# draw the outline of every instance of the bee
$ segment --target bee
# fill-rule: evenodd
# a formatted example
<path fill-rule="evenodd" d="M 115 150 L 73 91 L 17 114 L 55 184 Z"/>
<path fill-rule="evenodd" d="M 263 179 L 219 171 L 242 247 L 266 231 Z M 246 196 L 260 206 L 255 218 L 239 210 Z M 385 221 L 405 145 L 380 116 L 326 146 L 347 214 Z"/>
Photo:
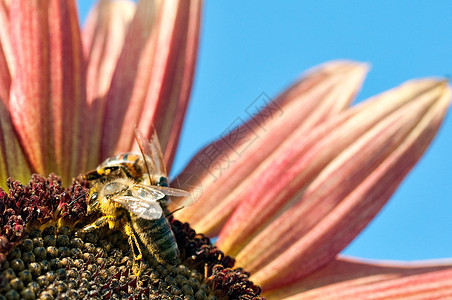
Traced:
<path fill-rule="evenodd" d="M 156 133 L 154 133 L 149 141 L 147 141 L 139 130 L 135 129 L 135 137 L 139 146 L 141 153 L 132 152 L 124 153 L 108 158 L 95 169 L 84 174 L 84 179 L 91 181 L 101 180 L 110 177 L 127 177 L 136 181 L 151 185 L 168 186 L 168 180 L 166 176 L 166 170 L 160 145 Z"/>
<path fill-rule="evenodd" d="M 98 180 L 106 176 L 112 176 L 116 173 L 122 172 L 126 176 L 133 179 L 137 180 L 141 180 L 144 174 L 145 170 L 144 160 L 143 155 L 132 152 L 121 154 L 108 158 L 103 162 L 94 170 L 91 171 L 84 174 L 84 179 L 90 181 L 94 180 Z"/>
<path fill-rule="evenodd" d="M 141 269 L 140 263 L 144 257 L 142 246 L 160 263 L 175 265 L 180 262 L 178 248 L 170 225 L 165 215 L 167 214 L 166 205 L 169 200 L 168 196 L 185 197 L 190 194 L 185 191 L 168 187 L 165 170 L 159 144 L 155 134 L 149 143 L 136 130 L 136 138 L 142 152 L 141 158 L 128 154 L 122 154 L 106 160 L 94 171 L 89 172 L 84 177 L 94 182 L 87 200 L 88 214 L 100 214 L 104 215 L 80 230 L 86 233 L 108 225 L 109 229 L 119 229 L 127 236 L 133 258 L 132 268 L 136 276 L 139 276 Z M 160 152 L 152 154 L 152 150 Z"/>

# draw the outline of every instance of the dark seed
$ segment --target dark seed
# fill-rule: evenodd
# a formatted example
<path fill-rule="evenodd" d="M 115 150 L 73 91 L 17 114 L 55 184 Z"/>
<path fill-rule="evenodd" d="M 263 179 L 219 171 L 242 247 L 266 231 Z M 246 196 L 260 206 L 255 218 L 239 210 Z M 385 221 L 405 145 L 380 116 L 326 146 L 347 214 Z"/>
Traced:
<path fill-rule="evenodd" d="M 69 241 L 70 241 L 68 236 L 66 235 L 61 234 L 56 237 L 56 245 L 61 247 L 64 246 L 69 246 Z"/>
<path fill-rule="evenodd" d="M 29 264 L 29 269 L 31 273 L 34 277 L 39 276 L 41 273 L 41 265 L 38 263 L 34 262 Z"/>
<path fill-rule="evenodd" d="M 73 248 L 69 251 L 71 251 L 71 257 L 76 258 L 81 258 L 82 254 L 82 251 L 80 249 L 76 248 Z"/>
<path fill-rule="evenodd" d="M 194 291 L 192 287 L 188 285 L 184 285 L 181 290 L 182 290 L 182 293 L 186 295 L 193 295 L 194 293 Z"/>
<path fill-rule="evenodd" d="M 18 248 L 13 249 L 10 253 L 9 252 L 7 259 L 8 257 L 8 260 L 20 259 L 21 257 L 21 250 Z"/>
<path fill-rule="evenodd" d="M 71 252 L 69 248 L 68 247 L 62 246 L 63 247 L 59 247 L 58 250 L 59 255 L 61 258 L 68 257 L 71 255 Z"/>
<path fill-rule="evenodd" d="M 26 283 L 31 282 L 32 280 L 32 276 L 31 272 L 27 269 L 26 269 L 22 271 L 21 271 L 18 276 L 20 280 Z"/>
<path fill-rule="evenodd" d="M 43 239 L 44 245 L 47 246 L 55 246 L 56 244 L 56 240 L 55 236 L 51 235 L 45 235 Z"/>
<path fill-rule="evenodd" d="M 52 300 L 54 299 L 53 295 L 46 291 L 46 292 L 41 293 L 40 298 L 40 300 Z"/>
<path fill-rule="evenodd" d="M 11 280 L 10 283 L 12 289 L 20 291 L 21 290 L 24 288 L 24 285 L 22 281 L 19 278 L 15 278 Z"/>
<path fill-rule="evenodd" d="M 47 254 L 47 258 L 49 259 L 58 257 L 58 253 L 59 255 L 58 249 L 54 246 L 48 246 L 46 249 Z"/>
<path fill-rule="evenodd" d="M 48 271 L 46 274 L 46 276 L 49 281 L 49 282 L 53 282 L 54 281 L 56 277 L 55 272 L 51 271 Z"/>
<path fill-rule="evenodd" d="M 40 263 L 42 272 L 46 272 L 51 270 L 51 266 L 49 262 L 50 261 L 44 260 L 43 259 Z"/>
<path fill-rule="evenodd" d="M 39 247 L 34 248 L 33 252 L 35 256 L 35 259 L 39 261 L 40 260 L 45 259 L 47 253 L 44 247 L 39 246 Z"/>
<path fill-rule="evenodd" d="M 29 288 L 25 288 L 27 289 L 22 290 L 20 294 L 21 294 L 22 298 L 26 300 L 32 300 L 36 298 L 36 297 L 35 293 Z"/>
<path fill-rule="evenodd" d="M 15 271 L 22 271 L 25 267 L 24 263 L 22 259 L 14 259 L 11 263 L 11 268 Z"/>
<path fill-rule="evenodd" d="M 54 226 L 48 226 L 50 227 L 46 227 L 42 232 L 42 236 L 50 235 L 54 235 L 56 234 L 56 230 Z"/>
<path fill-rule="evenodd" d="M 33 241 L 34 247 L 43 247 L 44 245 L 44 243 L 42 237 L 37 237 L 33 238 Z"/>
<path fill-rule="evenodd" d="M 42 287 L 44 287 L 48 285 L 49 283 L 49 281 L 46 275 L 43 275 L 39 276 L 36 280 L 36 282 Z"/>
<path fill-rule="evenodd" d="M 84 243 L 83 243 L 82 239 L 78 238 L 72 238 L 70 241 L 70 246 L 74 248 L 82 248 Z"/>
<path fill-rule="evenodd" d="M 35 255 L 31 252 L 25 252 L 24 254 L 23 252 L 22 258 L 25 263 L 30 263 L 35 262 Z"/>
<path fill-rule="evenodd" d="M 20 246 L 21 250 L 25 252 L 28 252 L 32 250 L 33 248 L 33 241 L 30 239 L 25 239 Z"/>
<path fill-rule="evenodd" d="M 55 273 L 56 277 L 60 279 L 65 279 L 67 275 L 67 273 L 65 269 L 62 268 L 58 269 Z"/>
<path fill-rule="evenodd" d="M 57 258 L 53 258 L 49 261 L 51 269 L 54 270 L 61 268 L 62 266 L 59 259 Z"/>
<path fill-rule="evenodd" d="M 2 272 L 3 276 L 5 276 L 6 280 L 10 281 L 11 280 L 17 277 L 16 276 L 16 275 L 13 269 L 11 268 L 9 268 Z"/>
<path fill-rule="evenodd" d="M 39 292 L 40 288 L 39 284 L 38 283 L 33 281 L 34 282 L 30 282 L 28 285 L 28 288 L 35 293 L 35 294 Z"/>
<path fill-rule="evenodd" d="M 20 298 L 20 297 L 19 293 L 15 290 L 9 290 L 5 295 L 8 300 L 19 300 Z"/>

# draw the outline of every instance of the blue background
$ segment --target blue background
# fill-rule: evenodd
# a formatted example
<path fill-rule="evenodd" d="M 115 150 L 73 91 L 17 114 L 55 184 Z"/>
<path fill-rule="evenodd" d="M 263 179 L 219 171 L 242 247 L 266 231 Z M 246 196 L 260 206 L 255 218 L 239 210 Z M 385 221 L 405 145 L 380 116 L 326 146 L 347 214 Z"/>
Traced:
<path fill-rule="evenodd" d="M 449 76 L 452 71 L 452 1 L 283 1 L 240 1 L 205 1 L 199 55 L 192 97 L 173 171 L 173 176 L 179 172 L 200 147 L 215 139 L 238 117 L 246 117 L 245 108 L 263 92 L 272 97 L 276 96 L 305 70 L 322 62 L 335 59 L 349 59 L 371 63 L 372 68 L 358 97 L 359 101 L 396 86 L 409 79 L 430 76 Z M 452 121 L 449 113 L 438 135 L 425 155 L 403 183 L 387 205 L 365 230 L 344 250 L 344 254 L 368 258 L 411 260 L 451 257 L 452 241 L 452 184 L 451 180 L 452 164 L 451 150 Z M 94 1 L 79 1 L 81 20 L 85 19 L 89 7 Z"/>

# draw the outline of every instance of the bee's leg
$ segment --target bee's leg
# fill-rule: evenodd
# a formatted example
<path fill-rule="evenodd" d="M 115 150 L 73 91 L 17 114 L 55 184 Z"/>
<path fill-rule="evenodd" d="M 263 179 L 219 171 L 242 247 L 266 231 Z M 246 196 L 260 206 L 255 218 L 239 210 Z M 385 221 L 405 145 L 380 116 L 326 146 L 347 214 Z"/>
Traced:
<path fill-rule="evenodd" d="M 91 232 L 108 225 L 110 229 L 112 229 L 116 227 L 115 222 L 116 224 L 117 217 L 113 216 L 103 216 L 98 219 L 92 223 L 83 227 L 83 228 L 77 231 L 76 235 L 82 233 L 87 233 Z"/>
<path fill-rule="evenodd" d="M 143 258 L 140 245 L 136 237 L 135 233 L 130 225 L 126 223 L 124 226 L 124 231 L 128 237 L 128 239 L 130 246 L 133 258 L 132 269 L 138 279 L 141 271 L 141 261 Z"/>

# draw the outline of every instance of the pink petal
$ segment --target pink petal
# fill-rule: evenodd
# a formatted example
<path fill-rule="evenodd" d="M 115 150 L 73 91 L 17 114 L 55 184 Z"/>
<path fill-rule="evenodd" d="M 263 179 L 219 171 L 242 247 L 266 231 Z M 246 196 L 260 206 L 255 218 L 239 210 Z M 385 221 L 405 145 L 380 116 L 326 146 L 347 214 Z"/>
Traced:
<path fill-rule="evenodd" d="M 184 209 L 176 213 L 177 218 L 189 222 L 197 231 L 212 235 L 216 234 L 241 200 L 245 199 L 241 192 L 244 185 L 250 183 L 252 178 L 261 176 L 259 165 L 264 164 L 272 164 L 268 157 L 275 157 L 279 145 L 286 139 L 295 132 L 305 135 L 314 127 L 347 107 L 362 83 L 363 78 L 367 70 L 366 66 L 352 62 L 331 62 L 311 70 L 308 74 L 281 95 L 273 102 L 264 107 L 256 116 L 243 125 L 233 130 L 225 136 L 201 150 L 192 160 L 183 172 L 174 180 L 174 185 L 194 193 L 198 189 L 203 192 L 197 200 L 200 203 Z M 250 108 L 250 112 L 263 106 L 259 101 Z M 248 188 L 253 189 L 261 187 L 262 191 L 269 188 L 259 185 Z"/>
<path fill-rule="evenodd" d="M 71 178 L 86 170 L 86 165 L 88 150 L 86 141 L 89 134 L 86 130 L 91 127 L 87 125 L 88 118 L 87 114 L 85 73 L 86 69 L 76 8 L 75 1 L 67 1 L 51 0 L 49 8 L 49 24 L 51 67 L 51 100 L 53 124 L 53 136 L 57 165 L 61 166 L 63 182 L 70 183 Z"/>
<path fill-rule="evenodd" d="M 158 90 L 149 89 L 143 115 L 141 117 L 139 125 L 140 128 L 147 128 L 148 132 L 147 135 L 152 136 L 154 126 L 159 134 L 159 138 L 164 154 L 164 158 L 167 170 L 170 171 L 178 145 L 178 142 L 190 97 L 193 80 L 198 48 L 199 36 L 201 20 L 202 0 L 194 0 L 181 6 L 179 12 L 181 16 L 176 25 L 175 34 L 172 39 L 170 47 L 178 50 L 168 54 L 168 67 L 165 67 L 166 74 L 162 74 L 164 81 L 161 87 L 152 86 Z M 157 102 L 157 107 L 153 104 Z M 153 123 L 148 120 L 154 120 Z"/>
<path fill-rule="evenodd" d="M 13 64 L 12 63 L 13 58 L 11 46 L 9 16 L 9 3 L 0 0 L 0 42 L 1 46 L 0 51 L 0 184 L 2 188 L 7 189 L 6 184 L 6 179 L 11 176 L 18 180 L 26 182 L 29 178 L 31 173 L 26 159 L 15 132 L 8 109 L 9 105 L 9 97 L 11 81 L 11 76 Z"/>
<path fill-rule="evenodd" d="M 452 290 L 452 283 L 449 278 L 452 270 L 450 261 L 442 262 L 412 262 L 408 263 L 398 262 L 375 262 L 339 257 L 317 271 L 307 276 L 290 286 L 282 289 L 275 290 L 264 294 L 270 299 L 328 299 L 332 297 L 336 299 L 388 299 L 401 298 L 406 299 L 410 297 L 417 299 L 435 299 L 430 297 L 440 294 L 440 295 L 451 294 Z"/>
<path fill-rule="evenodd" d="M 308 274 L 327 263 L 359 233 L 378 212 L 395 190 L 404 177 L 421 156 L 434 136 L 441 123 L 450 102 L 450 89 L 444 81 L 425 80 L 420 82 L 411 82 L 394 91 L 383 96 L 383 100 L 367 103 L 367 109 L 352 119 L 350 124 L 361 125 L 378 113 L 377 109 L 398 108 L 367 130 L 343 151 L 338 154 L 307 188 L 299 202 L 288 210 L 255 237 L 237 256 L 237 264 L 255 274 L 251 277 L 269 290 L 289 283 Z M 335 143 L 327 143 L 339 137 L 344 138 L 347 134 L 344 125 L 331 132 L 322 148 L 334 147 Z M 316 164 L 319 159 L 323 159 L 321 152 L 311 157 L 311 163 Z M 386 104 L 381 103 L 398 95 L 401 97 L 397 103 L 393 102 Z M 399 108 L 400 104 L 407 101 L 401 95 L 410 95 L 412 100 Z M 427 90 L 419 91 L 419 87 L 425 87 L 426 82 L 431 86 Z M 294 173 L 289 168 L 287 177 Z"/>
<path fill-rule="evenodd" d="M 409 86 L 391 93 L 386 93 L 381 98 L 357 107 L 337 117 L 314 129 L 308 134 L 302 131 L 294 132 L 260 168 L 254 177 L 250 178 L 227 197 L 234 198 L 241 197 L 245 199 L 232 216 L 221 232 L 217 245 L 231 255 L 236 255 L 258 231 L 262 230 L 262 226 L 279 213 L 281 209 L 287 209 L 289 202 L 299 199 L 298 193 L 302 192 L 327 165 L 340 153 L 348 147 L 389 114 L 413 98 L 412 90 Z M 437 82 L 426 81 L 426 82 L 414 84 L 414 92 L 421 93 Z M 252 245 L 246 246 L 253 254 L 243 251 L 243 257 L 251 261 L 253 256 L 260 256 L 259 251 L 254 251 Z M 320 220 L 322 216 L 318 215 L 316 221 Z M 300 223 L 300 230 L 308 228 L 301 227 Z M 312 208 L 312 204 L 305 212 Z M 344 188 L 338 191 L 344 192 Z"/>
<path fill-rule="evenodd" d="M 158 133 L 167 165 L 171 164 L 190 91 L 195 61 L 200 19 L 201 1 L 190 1 L 165 2 L 139 1 L 137 8 L 137 13 L 131 24 L 125 41 L 126 45 L 118 61 L 118 66 L 113 77 L 110 91 L 108 95 L 102 137 L 101 157 L 105 158 L 114 153 L 129 151 L 135 143 L 133 132 L 134 125 L 138 125 L 146 136 L 150 137 L 153 124 Z"/>
<path fill-rule="evenodd" d="M 54 156 L 50 146 L 51 145 L 49 128 L 42 124 L 50 124 L 48 101 L 50 97 L 49 68 L 49 58 L 48 51 L 49 47 L 47 21 L 46 15 L 47 9 L 45 1 L 13 1 L 11 5 L 10 18 L 11 18 L 12 42 L 16 57 L 15 62 L 16 73 L 12 82 L 10 108 L 12 119 L 34 172 L 48 173 L 49 168 L 55 168 L 55 164 L 48 161 L 50 155 Z"/>
<path fill-rule="evenodd" d="M 0 46 L 1 44 L 0 53 L 0 98 L 3 102 L 6 107 L 8 107 L 10 87 L 11 83 L 11 73 L 14 71 L 9 68 L 12 68 L 12 60 L 13 58 L 11 46 L 10 30 L 9 17 L 9 6 L 4 1 L 0 1 Z"/>
<path fill-rule="evenodd" d="M 85 168 L 86 146 L 83 142 L 83 135 L 87 134 L 84 127 L 86 112 L 84 70 L 84 61 L 81 45 L 79 28 L 74 1 L 13 1 L 11 5 L 11 18 L 12 42 L 15 55 L 15 66 L 16 74 L 12 82 L 10 107 L 11 115 L 22 145 L 34 171 L 43 174 L 54 172 L 61 174 L 64 182 L 68 183 L 71 177 Z"/>
<path fill-rule="evenodd" d="M 97 6 L 90 13 L 86 22 L 83 38 L 85 53 L 87 60 L 87 99 L 90 106 L 90 127 L 89 144 L 88 169 L 95 168 L 99 162 L 101 133 L 103 116 L 105 108 L 106 97 L 118 59 L 123 47 L 126 34 L 130 23 L 135 13 L 136 4 L 131 1 L 109 1 L 105 0 L 99 2 Z"/>

